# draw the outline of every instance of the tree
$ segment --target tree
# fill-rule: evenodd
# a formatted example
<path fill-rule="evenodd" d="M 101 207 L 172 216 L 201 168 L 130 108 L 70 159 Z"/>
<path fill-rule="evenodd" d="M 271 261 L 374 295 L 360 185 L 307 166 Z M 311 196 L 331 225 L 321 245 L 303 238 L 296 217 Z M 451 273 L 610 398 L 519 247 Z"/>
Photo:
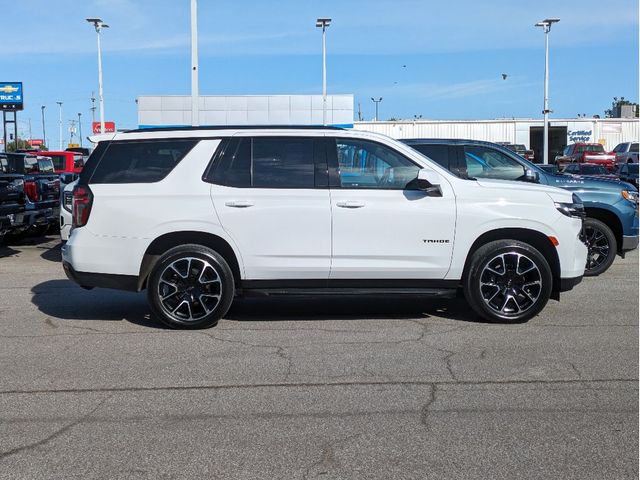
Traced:
<path fill-rule="evenodd" d="M 621 116 L 620 111 L 622 106 L 629 105 L 633 107 L 634 115 L 637 119 L 639 116 L 639 107 L 638 103 L 634 103 L 628 100 L 623 97 L 614 97 L 613 100 L 611 109 L 605 110 L 605 118 L 615 118 Z"/>
<path fill-rule="evenodd" d="M 7 146 L 6 151 L 9 152 L 13 152 L 17 149 L 36 149 L 42 151 L 46 151 L 49 149 L 44 145 L 37 147 L 32 147 L 28 140 L 18 139 L 16 148 L 16 141 L 11 141 L 7 142 Z"/>

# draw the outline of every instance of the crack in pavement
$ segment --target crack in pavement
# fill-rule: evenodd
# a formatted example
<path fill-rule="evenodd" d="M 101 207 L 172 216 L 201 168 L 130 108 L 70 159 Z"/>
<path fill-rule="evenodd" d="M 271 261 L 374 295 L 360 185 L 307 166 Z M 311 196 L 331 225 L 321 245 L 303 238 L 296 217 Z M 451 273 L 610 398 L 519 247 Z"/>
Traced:
<path fill-rule="evenodd" d="M 312 478 L 316 478 L 321 475 L 325 475 L 329 473 L 330 468 L 336 465 L 336 449 L 344 446 L 348 442 L 362 435 L 361 433 L 358 433 L 336 440 L 323 443 L 321 447 L 321 454 L 320 459 L 308 466 L 305 470 L 302 477 L 305 480 Z M 314 468 L 318 470 L 312 477 L 309 476 Z"/>
<path fill-rule="evenodd" d="M 430 407 L 432 406 L 436 399 L 437 388 L 437 384 L 432 384 L 430 391 L 430 395 L 425 404 L 420 411 L 420 423 L 428 429 L 429 425 L 428 423 L 428 419 L 430 412 Z"/>
<path fill-rule="evenodd" d="M 14 448 L 0 453 L 0 461 L 10 456 L 24 451 L 28 451 L 44 445 L 59 437 L 84 421 L 91 417 L 91 415 L 97 411 L 106 401 L 113 397 L 114 393 L 110 395 L 106 396 L 92 409 L 86 414 L 55 431 L 51 434 L 40 440 L 23 446 Z"/>

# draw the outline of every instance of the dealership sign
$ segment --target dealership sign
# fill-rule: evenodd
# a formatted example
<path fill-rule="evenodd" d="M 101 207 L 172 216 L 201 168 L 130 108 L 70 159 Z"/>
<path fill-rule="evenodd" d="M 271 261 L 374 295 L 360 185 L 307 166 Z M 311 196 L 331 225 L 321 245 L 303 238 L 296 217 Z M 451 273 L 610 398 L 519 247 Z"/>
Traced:
<path fill-rule="evenodd" d="M 23 99 L 22 82 L 0 82 L 0 110 L 11 111 L 23 110 Z"/>
<path fill-rule="evenodd" d="M 105 127 L 104 129 L 104 133 L 111 133 L 116 131 L 115 124 L 114 122 L 106 121 L 104 123 Z M 98 134 L 101 133 L 101 123 L 99 122 L 93 122 L 92 125 L 92 130 L 94 134 Z"/>

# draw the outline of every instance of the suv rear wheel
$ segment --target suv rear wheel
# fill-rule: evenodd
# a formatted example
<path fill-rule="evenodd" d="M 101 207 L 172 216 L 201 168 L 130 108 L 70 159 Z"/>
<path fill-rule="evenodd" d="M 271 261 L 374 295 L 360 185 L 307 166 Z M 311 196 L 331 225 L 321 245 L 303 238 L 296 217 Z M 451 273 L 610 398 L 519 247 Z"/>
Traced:
<path fill-rule="evenodd" d="M 232 271 L 223 257 L 216 252 L 202 245 L 189 244 L 171 248 L 163 255 L 153 268 L 147 283 L 147 294 L 151 309 L 155 316 L 167 326 L 174 328 L 196 329 L 213 327 L 228 312 L 234 297 L 234 281 Z"/>
<path fill-rule="evenodd" d="M 516 240 L 498 240 L 484 245 L 473 253 L 468 270 L 464 278 L 464 291 L 466 299 L 475 312 L 483 318 L 492 322 L 517 323 L 524 322 L 536 315 L 544 308 L 550 296 L 553 282 L 551 268 L 542 254 L 532 246 Z"/>

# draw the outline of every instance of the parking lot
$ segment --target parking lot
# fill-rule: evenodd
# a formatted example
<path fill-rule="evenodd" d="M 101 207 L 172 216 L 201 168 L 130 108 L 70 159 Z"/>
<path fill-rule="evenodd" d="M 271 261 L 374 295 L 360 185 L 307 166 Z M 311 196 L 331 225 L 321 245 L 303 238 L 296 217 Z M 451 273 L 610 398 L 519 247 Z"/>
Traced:
<path fill-rule="evenodd" d="M 627 479 L 638 476 L 638 254 L 635 250 L 599 278 L 588 278 L 525 325 L 496 325 L 479 322 L 462 300 L 425 301 L 418 298 L 303 298 L 247 299 L 238 301 L 216 329 L 193 331 L 167 331 L 150 317 L 144 294 L 104 290 L 85 291 L 66 279 L 60 265 L 60 243 L 52 236 L 0 249 L 0 357 L 2 368 L 0 399 L 0 478 L 301 478 L 505 478 Z"/>

